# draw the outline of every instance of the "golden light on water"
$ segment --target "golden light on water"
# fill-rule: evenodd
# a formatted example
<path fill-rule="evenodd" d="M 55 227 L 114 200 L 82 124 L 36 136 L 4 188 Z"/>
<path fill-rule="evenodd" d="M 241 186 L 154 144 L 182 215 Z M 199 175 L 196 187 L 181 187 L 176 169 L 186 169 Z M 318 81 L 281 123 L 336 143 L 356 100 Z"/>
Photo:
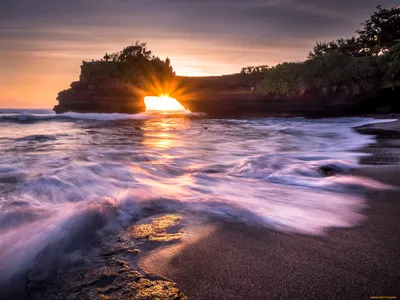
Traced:
<path fill-rule="evenodd" d="M 186 112 L 186 110 L 182 104 L 178 102 L 175 98 L 172 98 L 166 95 L 164 95 L 159 97 L 155 96 L 148 96 L 144 98 L 145 105 L 146 107 L 146 111 L 156 111 L 181 112 Z"/>
<path fill-rule="evenodd" d="M 176 158 L 175 154 L 161 152 L 164 150 L 171 148 L 178 147 L 182 147 L 184 144 L 184 139 L 182 139 L 183 132 L 186 132 L 189 127 L 191 122 L 190 119 L 184 118 L 159 118 L 153 119 L 146 120 L 143 124 L 142 128 L 143 132 L 143 139 L 142 144 L 150 151 L 156 151 L 157 155 L 161 155 L 165 160 L 172 160 Z M 166 163 L 164 160 L 162 163 Z"/>

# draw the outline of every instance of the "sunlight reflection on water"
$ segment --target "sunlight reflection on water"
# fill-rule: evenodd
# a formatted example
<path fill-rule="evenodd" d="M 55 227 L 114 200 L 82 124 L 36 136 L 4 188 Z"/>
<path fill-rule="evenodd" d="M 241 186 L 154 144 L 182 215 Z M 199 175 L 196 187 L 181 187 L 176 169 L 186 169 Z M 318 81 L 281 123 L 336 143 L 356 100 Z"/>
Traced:
<path fill-rule="evenodd" d="M 373 141 L 372 137 L 354 132 L 351 127 L 374 121 L 361 119 L 306 120 L 300 119 L 251 119 L 247 120 L 168 118 L 143 119 L 142 115 L 128 116 L 129 120 L 120 120 L 120 116 L 112 116 L 116 121 L 105 121 L 111 117 L 98 114 L 92 115 L 97 121 L 87 119 L 85 114 L 80 120 L 78 113 L 69 118 L 49 116 L 45 118 L 0 122 L 0 231 L 0 264 L 8 276 L 13 275 L 10 271 L 27 264 L 49 244 L 74 241 L 77 233 L 92 235 L 99 230 L 94 224 L 117 232 L 124 226 L 147 211 L 159 212 L 168 211 L 198 213 L 281 230 L 313 234 L 323 234 L 327 228 L 353 226 L 363 218 L 364 198 L 361 192 L 368 188 L 383 188 L 370 180 L 347 175 L 347 171 L 357 167 L 361 154 L 355 150 Z M 337 175 L 327 176 L 322 169 L 333 170 Z"/>
<path fill-rule="evenodd" d="M 147 113 L 148 112 L 164 112 L 168 113 L 177 112 L 189 113 L 191 112 L 185 109 L 185 108 L 177 99 L 166 96 L 159 96 L 161 97 L 153 96 L 148 96 L 144 98 Z"/>

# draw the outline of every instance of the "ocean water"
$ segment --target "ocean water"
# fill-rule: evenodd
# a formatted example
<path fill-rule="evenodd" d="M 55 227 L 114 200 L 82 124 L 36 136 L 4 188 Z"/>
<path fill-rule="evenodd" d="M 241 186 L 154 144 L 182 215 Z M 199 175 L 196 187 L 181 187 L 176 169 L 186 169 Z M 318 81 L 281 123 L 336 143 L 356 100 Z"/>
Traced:
<path fill-rule="evenodd" d="M 361 118 L 321 119 L 317 120 L 295 119 L 214 119 L 194 117 L 170 118 L 161 115 L 85 114 L 69 113 L 57 115 L 47 110 L 0 110 L 0 283 L 30 267 L 36 258 L 50 249 L 57 249 L 58 254 L 76 252 L 82 247 L 95 247 L 103 237 L 120 232 L 133 221 L 153 213 L 168 212 L 186 212 L 271 228 L 276 230 L 315 235 L 324 234 L 329 227 L 352 227 L 362 220 L 366 203 L 363 194 L 366 189 L 384 187 L 374 181 L 349 175 L 349 171 L 358 167 L 362 147 L 375 141 L 373 137 L 356 133 L 352 127 L 379 121 Z"/>

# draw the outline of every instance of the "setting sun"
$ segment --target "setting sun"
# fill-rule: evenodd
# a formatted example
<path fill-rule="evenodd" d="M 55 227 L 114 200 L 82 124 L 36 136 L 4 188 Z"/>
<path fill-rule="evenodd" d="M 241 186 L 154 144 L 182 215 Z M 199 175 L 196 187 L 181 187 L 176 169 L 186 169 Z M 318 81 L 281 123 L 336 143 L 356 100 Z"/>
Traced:
<path fill-rule="evenodd" d="M 146 107 L 146 111 L 176 111 L 185 112 L 187 111 L 182 104 L 180 104 L 177 100 L 166 95 L 164 95 L 159 97 L 155 96 L 148 96 L 144 98 L 145 103 Z"/>

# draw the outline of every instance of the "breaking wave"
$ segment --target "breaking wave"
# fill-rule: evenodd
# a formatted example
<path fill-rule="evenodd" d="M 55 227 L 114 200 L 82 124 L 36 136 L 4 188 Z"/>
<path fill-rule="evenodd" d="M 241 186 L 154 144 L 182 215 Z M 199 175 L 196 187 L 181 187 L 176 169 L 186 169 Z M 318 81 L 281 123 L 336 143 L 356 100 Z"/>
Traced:
<path fill-rule="evenodd" d="M 24 112 L 23 113 L 17 112 L 0 113 L 0 122 L 24 122 L 45 121 L 66 120 L 70 119 L 75 120 L 108 121 L 129 120 L 142 120 L 158 118 L 167 116 L 164 114 L 158 114 L 154 112 L 146 113 L 132 114 L 110 113 L 75 113 L 71 112 L 59 114 L 56 114 L 49 111 L 43 110 L 43 113 L 35 113 L 35 111 L 31 111 L 30 113 Z M 193 113 L 186 111 L 181 112 L 175 112 L 174 115 L 191 116 L 200 116 L 204 114 Z"/>
<path fill-rule="evenodd" d="M 35 121 L 71 119 L 88 120 L 106 121 L 123 120 L 138 120 L 147 119 L 153 117 L 144 113 L 142 114 L 121 114 L 113 113 L 115 114 L 97 113 L 74 113 L 71 112 L 67 113 L 60 114 L 50 113 L 43 114 L 27 113 L 20 113 L 0 114 L 0 121 L 15 121 L 19 122 L 30 121 Z"/>
<path fill-rule="evenodd" d="M 35 264 L 49 266 L 55 262 L 42 263 L 44 260 L 64 258 L 72 259 L 79 251 L 104 241 L 106 236 L 117 233 L 133 221 L 150 214 L 164 212 L 186 212 L 227 219 L 280 230 L 310 234 L 323 234 L 328 227 L 352 227 L 363 219 L 362 211 L 365 206 L 362 190 L 385 188 L 380 184 L 368 179 L 349 175 L 350 171 L 358 167 L 358 160 L 363 154 L 356 150 L 374 141 L 373 137 L 356 133 L 352 127 L 374 122 L 377 120 L 357 118 L 313 120 L 297 119 L 266 119 L 238 120 L 151 118 L 143 115 L 97 114 L 48 114 L 2 113 L 0 119 L 19 121 L 1 124 L 0 149 L 3 154 L 0 158 L 0 284 L 26 271 Z M 94 120 L 126 120 L 126 122 L 58 122 L 59 118 Z M 23 123 L 30 118 L 49 122 Z"/>

